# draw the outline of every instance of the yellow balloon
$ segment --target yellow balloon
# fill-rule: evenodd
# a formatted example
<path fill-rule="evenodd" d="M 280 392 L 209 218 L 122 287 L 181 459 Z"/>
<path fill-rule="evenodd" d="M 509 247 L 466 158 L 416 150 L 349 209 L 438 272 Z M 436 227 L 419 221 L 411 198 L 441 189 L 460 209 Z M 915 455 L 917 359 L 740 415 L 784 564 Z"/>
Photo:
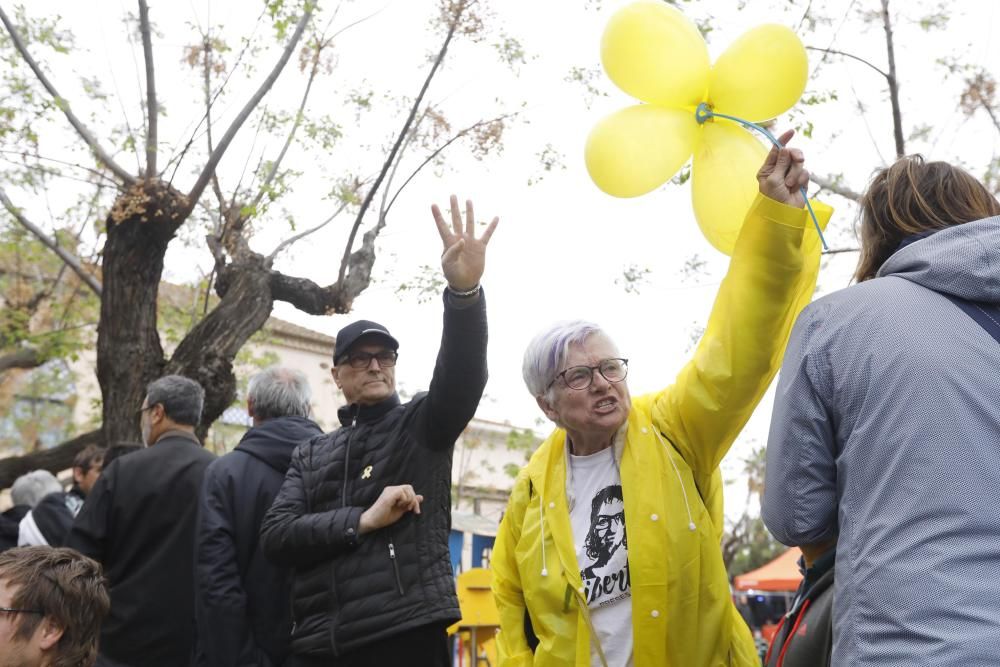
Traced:
<path fill-rule="evenodd" d="M 763 163 L 768 151 L 758 140 L 743 128 L 729 121 L 715 120 L 704 124 L 702 140 L 694 155 L 692 167 L 692 199 L 696 218 L 704 235 L 715 248 L 727 255 L 731 255 L 746 214 L 759 190 L 756 174 Z"/>
<path fill-rule="evenodd" d="M 662 2 L 642 1 L 626 6 L 614 14 L 609 21 L 602 38 L 601 55 L 603 66 L 610 79 L 627 94 L 644 101 L 667 106 L 695 106 L 703 101 L 708 86 L 710 62 L 706 43 L 695 25 L 678 10 Z"/>
<path fill-rule="evenodd" d="M 767 24 L 750 30 L 737 39 L 719 58 L 712 68 L 709 90 L 709 104 L 717 111 L 755 122 L 771 119 L 791 108 L 801 96 L 805 88 L 808 75 L 808 65 L 806 51 L 799 38 L 791 29 L 781 25 Z"/>
<path fill-rule="evenodd" d="M 591 178 L 606 193 L 619 197 L 633 197 L 647 193 L 669 180 L 691 156 L 699 135 L 699 127 L 692 112 L 647 105 L 635 105 L 621 110 L 602 119 L 590 133 L 585 148 L 585 162 Z"/>

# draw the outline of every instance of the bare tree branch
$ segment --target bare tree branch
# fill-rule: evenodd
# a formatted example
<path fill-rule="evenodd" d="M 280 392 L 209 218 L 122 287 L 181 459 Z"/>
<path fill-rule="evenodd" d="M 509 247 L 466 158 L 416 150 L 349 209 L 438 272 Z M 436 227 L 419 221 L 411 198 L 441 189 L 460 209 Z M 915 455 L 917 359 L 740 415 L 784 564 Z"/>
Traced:
<path fill-rule="evenodd" d="M 861 194 L 854 191 L 838 182 L 834 179 L 829 177 L 819 175 L 814 173 L 810 173 L 810 181 L 824 189 L 856 202 L 861 199 Z"/>
<path fill-rule="evenodd" d="M 249 206 L 255 210 L 264 197 L 277 174 L 281 163 L 293 141 L 296 133 L 304 117 L 304 111 L 314 82 L 318 72 L 322 50 L 326 46 L 322 41 L 318 41 L 306 87 L 295 116 L 293 124 L 277 157 L 271 164 L 267 174 L 259 186 L 258 191 Z"/>
<path fill-rule="evenodd" d="M 139 0 L 140 33 L 142 38 L 145 67 L 147 100 L 146 104 L 148 121 L 147 126 L 146 149 L 146 179 L 153 179 L 157 174 L 157 165 L 158 107 L 155 84 L 153 53 L 148 4 L 145 0 Z"/>
<path fill-rule="evenodd" d="M 861 248 L 837 248 L 833 249 L 822 251 L 821 255 L 831 255 L 847 253 L 859 252 Z"/>
<path fill-rule="evenodd" d="M 866 65 L 888 80 L 890 76 L 889 74 L 870 62 L 853 54 L 846 52 L 833 49 L 807 46 L 806 49 L 809 50 L 821 52 L 829 54 L 838 55 L 852 59 Z"/>
<path fill-rule="evenodd" d="M 127 185 L 131 185 L 136 179 L 115 161 L 101 146 L 94 136 L 72 111 L 67 100 L 61 96 L 29 52 L 17 28 L 0 6 L 0 18 L 11 38 L 12 42 L 24 61 L 29 67 L 80 136 L 91 149 L 99 161 Z"/>
<path fill-rule="evenodd" d="M 458 7 L 454 18 L 449 27 L 447 35 L 403 125 L 399 134 L 373 185 L 369 190 L 359 210 L 346 243 L 338 275 L 337 284 L 342 285 L 349 265 L 355 238 L 370 205 L 383 180 L 395 161 L 397 153 L 408 134 L 412 123 L 421 105 L 425 94 L 444 58 L 464 11 L 468 7 L 468 2 L 462 2 Z"/>
<path fill-rule="evenodd" d="M 211 94 L 211 86 L 212 46 L 210 33 L 206 33 L 203 37 L 203 72 L 204 90 L 206 110 L 205 115 L 207 148 L 210 155 L 214 151 L 212 132 L 212 107 L 214 99 Z M 216 171 L 213 170 L 211 178 L 212 189 L 218 201 L 220 208 L 216 230 L 221 230 L 226 207 L 226 203 Z"/>
<path fill-rule="evenodd" d="M 79 260 L 24 216 L 22 212 L 11 202 L 4 190 L 0 186 L 0 201 L 10 214 L 15 217 L 19 224 L 26 229 L 54 253 L 79 276 L 79 277 L 99 298 L 102 291 L 101 285 L 94 276 L 85 271 Z"/>
<path fill-rule="evenodd" d="M 296 242 L 322 229 L 335 219 L 348 205 L 348 201 L 342 201 L 340 206 L 323 222 L 296 235 L 282 241 L 267 257 L 265 261 L 267 266 L 271 265 L 276 257 L 280 252 Z"/>
<path fill-rule="evenodd" d="M 480 121 L 469 126 L 461 130 L 432 152 L 410 175 L 398 189 L 383 211 L 382 215 L 386 215 L 401 192 L 420 171 L 453 143 L 464 136 L 480 127 L 504 120 L 518 115 L 520 111 L 500 115 L 490 120 Z"/>
<path fill-rule="evenodd" d="M 313 8 L 310 2 L 306 7 L 296 26 L 295 30 L 278 61 L 268 76 L 243 108 L 230 126 L 209 158 L 193 188 L 188 195 L 188 206 L 193 208 L 203 192 L 216 168 L 236 134 L 270 89 L 282 71 L 299 41 L 308 23 L 312 16 Z"/>
<path fill-rule="evenodd" d="M 899 98 L 898 81 L 896 74 L 891 18 L 889 14 L 888 0 L 882 0 L 882 18 L 885 35 L 889 70 L 887 78 L 889 87 L 896 153 L 897 158 L 905 156 L 905 150 Z"/>

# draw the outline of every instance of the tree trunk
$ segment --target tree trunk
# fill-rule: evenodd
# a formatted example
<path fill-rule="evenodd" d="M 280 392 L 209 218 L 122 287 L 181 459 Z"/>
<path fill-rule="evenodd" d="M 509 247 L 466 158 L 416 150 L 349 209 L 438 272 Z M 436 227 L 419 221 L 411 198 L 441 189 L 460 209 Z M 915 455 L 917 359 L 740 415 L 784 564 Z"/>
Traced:
<path fill-rule="evenodd" d="M 107 220 L 107 238 L 103 253 L 103 287 L 97 345 L 97 375 L 103 398 L 103 440 L 108 443 L 140 440 L 138 411 L 141 406 L 147 384 L 162 374 L 164 363 L 163 352 L 157 330 L 157 297 L 167 245 L 182 222 L 187 203 L 185 196 L 162 182 L 140 180 L 116 199 Z"/>
<path fill-rule="evenodd" d="M 232 362 L 236 355 L 253 334 L 262 328 L 271 313 L 273 302 L 269 285 L 270 277 L 259 255 L 252 254 L 240 263 L 227 266 L 220 271 L 217 288 L 222 298 L 218 305 L 187 334 L 166 366 L 165 373 L 177 373 L 198 381 L 205 390 L 205 406 L 197 433 L 203 440 L 211 425 L 236 398 L 236 382 Z"/>

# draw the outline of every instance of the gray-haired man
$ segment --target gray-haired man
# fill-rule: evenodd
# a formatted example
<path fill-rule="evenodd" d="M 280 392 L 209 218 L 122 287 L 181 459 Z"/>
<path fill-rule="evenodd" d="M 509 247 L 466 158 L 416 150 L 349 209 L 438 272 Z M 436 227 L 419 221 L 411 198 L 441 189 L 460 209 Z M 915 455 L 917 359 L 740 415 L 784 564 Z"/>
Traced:
<path fill-rule="evenodd" d="M 100 562 L 110 583 L 112 609 L 102 628 L 98 666 L 173 667 L 190 665 L 194 640 L 194 569 L 192 556 L 198 496 L 204 472 L 215 457 L 203 449 L 194 432 L 201 417 L 204 392 L 195 381 L 174 374 L 151 382 L 139 413 L 143 439 L 147 447 L 127 457 L 118 458 L 105 469 L 88 496 L 74 524 L 66 545 Z"/>
<path fill-rule="evenodd" d="M 287 654 L 292 623 L 290 614 L 291 570 L 270 564 L 258 547 L 259 525 L 283 483 L 293 451 L 298 444 L 322 433 L 320 427 L 309 419 L 311 391 L 304 374 L 295 370 L 273 366 L 250 379 L 246 409 L 253 423 L 234 451 L 213 462 L 206 472 L 201 494 L 196 542 L 196 612 L 198 632 L 196 664 L 200 667 L 281 666 Z"/>

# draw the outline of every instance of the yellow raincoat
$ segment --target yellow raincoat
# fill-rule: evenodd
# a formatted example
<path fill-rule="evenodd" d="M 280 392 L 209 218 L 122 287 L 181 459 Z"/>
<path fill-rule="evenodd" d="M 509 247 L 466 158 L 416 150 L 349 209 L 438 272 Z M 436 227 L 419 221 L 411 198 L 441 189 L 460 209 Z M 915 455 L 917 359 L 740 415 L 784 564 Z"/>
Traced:
<path fill-rule="evenodd" d="M 759 665 L 751 634 L 733 604 L 720 549 L 723 526 L 722 485 L 719 464 L 776 374 L 794 321 L 813 294 L 818 270 L 820 242 L 806 211 L 759 196 L 749 212 L 701 342 L 672 387 L 633 399 L 620 461 L 631 584 L 635 667 L 714 667 L 718 665 Z M 501 667 L 591 666 L 591 654 L 603 654 L 591 634 L 569 515 L 566 491 L 565 431 L 557 429 L 539 448 L 517 478 L 492 554 L 493 588 L 503 627 L 498 637 Z M 533 655 L 527 644 L 523 628 L 526 607 L 540 643 Z M 813 205 L 823 225 L 830 219 L 831 208 Z"/>

